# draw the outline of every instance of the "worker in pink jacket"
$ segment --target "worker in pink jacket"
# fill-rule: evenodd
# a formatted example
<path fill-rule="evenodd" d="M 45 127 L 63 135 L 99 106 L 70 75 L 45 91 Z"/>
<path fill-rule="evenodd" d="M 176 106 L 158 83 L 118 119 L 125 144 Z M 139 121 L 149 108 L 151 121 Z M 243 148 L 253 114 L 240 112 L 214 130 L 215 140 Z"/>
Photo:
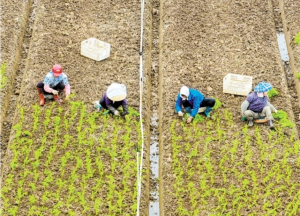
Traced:
<path fill-rule="evenodd" d="M 37 88 L 41 106 L 44 105 L 46 96 L 52 96 L 55 101 L 63 102 L 63 100 L 59 98 L 59 92 L 65 90 L 66 97 L 67 99 L 70 94 L 70 85 L 68 81 L 67 75 L 62 72 L 63 70 L 61 66 L 57 64 L 53 66 L 51 71 L 47 74 L 44 80 L 44 82 L 40 82 L 37 84 Z"/>

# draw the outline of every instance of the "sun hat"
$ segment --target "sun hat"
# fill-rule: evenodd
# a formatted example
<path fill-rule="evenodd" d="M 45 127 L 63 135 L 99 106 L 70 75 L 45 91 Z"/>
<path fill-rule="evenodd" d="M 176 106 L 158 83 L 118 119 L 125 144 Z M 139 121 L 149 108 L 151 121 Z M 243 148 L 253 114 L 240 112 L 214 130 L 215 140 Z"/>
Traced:
<path fill-rule="evenodd" d="M 116 83 L 112 83 L 108 88 L 106 92 L 108 98 L 113 101 L 121 101 L 125 99 L 127 95 L 126 90 L 126 86 L 123 84 Z"/>
<path fill-rule="evenodd" d="M 255 92 L 259 93 L 263 93 L 268 91 L 272 89 L 273 88 L 271 84 L 270 83 L 260 82 L 259 84 L 255 86 L 254 91 Z"/>

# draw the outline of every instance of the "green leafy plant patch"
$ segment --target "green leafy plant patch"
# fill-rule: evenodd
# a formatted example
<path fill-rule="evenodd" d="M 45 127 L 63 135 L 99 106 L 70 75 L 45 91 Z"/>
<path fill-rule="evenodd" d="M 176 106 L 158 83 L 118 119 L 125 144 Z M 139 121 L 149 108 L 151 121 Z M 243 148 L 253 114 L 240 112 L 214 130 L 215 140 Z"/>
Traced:
<path fill-rule="evenodd" d="M 5 63 L 1 65 L 0 74 L 1 85 L 1 89 L 3 89 L 7 83 L 7 77 L 4 76 L 5 71 L 6 67 L 6 63 Z"/>
<path fill-rule="evenodd" d="M 276 126 L 276 131 L 270 131 L 262 126 L 256 126 L 249 129 L 247 124 L 243 127 L 232 127 L 235 122 L 234 114 L 226 109 L 220 109 L 215 111 L 214 115 L 200 124 L 186 124 L 175 119 L 170 125 L 170 138 L 166 137 L 171 145 L 171 165 L 168 174 L 172 174 L 172 180 L 165 194 L 174 197 L 174 214 L 179 215 L 203 215 L 202 212 L 209 212 L 209 215 L 279 215 L 299 215 L 300 195 L 300 186 L 298 178 L 300 163 L 300 143 L 291 129 L 283 127 L 290 126 L 285 111 L 280 110 L 275 116 L 282 119 L 281 125 Z M 286 131 L 291 131 L 291 135 L 286 137 Z M 287 196 L 292 197 L 287 201 L 283 198 Z"/>
<path fill-rule="evenodd" d="M 300 79 L 300 71 L 296 73 L 298 74 L 296 75 L 297 79 Z"/>
<path fill-rule="evenodd" d="M 279 94 L 278 91 L 274 88 L 272 88 L 269 92 L 268 90 L 268 94 L 267 92 L 269 98 L 271 99 L 272 98 L 278 95 Z"/>
<path fill-rule="evenodd" d="M 19 107 L 18 121 L 12 128 L 14 136 L 7 148 L 13 153 L 7 164 L 9 171 L 3 178 L 1 192 L 2 215 L 130 215 L 137 210 L 137 161 L 136 150 L 141 148 L 142 139 L 139 118 L 132 114 L 139 113 L 130 108 L 130 114 L 125 118 L 104 115 L 100 112 L 90 112 L 83 102 L 71 101 L 61 106 L 54 102 L 41 107 L 37 104 L 27 108 Z"/>
<path fill-rule="evenodd" d="M 276 113 L 274 113 L 272 114 L 275 119 L 279 120 L 279 123 L 283 126 L 281 127 L 285 127 L 292 128 L 294 126 L 293 122 L 288 119 L 288 115 L 285 111 L 281 110 L 277 110 L 279 111 Z"/>
<path fill-rule="evenodd" d="M 298 32 L 294 40 L 295 45 L 296 44 L 300 44 L 300 32 Z"/>
<path fill-rule="evenodd" d="M 215 100 L 215 104 L 213 108 L 211 109 L 217 109 L 221 107 L 222 105 L 222 103 L 220 102 L 221 101 L 216 98 L 214 98 Z"/>

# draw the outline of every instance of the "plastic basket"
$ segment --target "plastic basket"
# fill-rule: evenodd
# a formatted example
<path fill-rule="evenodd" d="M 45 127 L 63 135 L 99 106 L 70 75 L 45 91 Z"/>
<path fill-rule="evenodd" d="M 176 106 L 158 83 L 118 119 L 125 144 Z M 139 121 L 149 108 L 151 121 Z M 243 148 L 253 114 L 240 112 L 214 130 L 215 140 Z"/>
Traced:
<path fill-rule="evenodd" d="M 110 55 L 110 44 L 102 41 L 95 38 L 90 38 L 81 42 L 81 55 L 92 59 L 96 61 L 100 61 L 109 57 Z"/>
<path fill-rule="evenodd" d="M 223 79 L 223 93 L 226 93 L 240 95 L 246 96 L 251 92 L 252 88 L 252 79 L 254 79 L 250 76 L 241 75 L 237 74 L 233 74 L 229 73 Z"/>

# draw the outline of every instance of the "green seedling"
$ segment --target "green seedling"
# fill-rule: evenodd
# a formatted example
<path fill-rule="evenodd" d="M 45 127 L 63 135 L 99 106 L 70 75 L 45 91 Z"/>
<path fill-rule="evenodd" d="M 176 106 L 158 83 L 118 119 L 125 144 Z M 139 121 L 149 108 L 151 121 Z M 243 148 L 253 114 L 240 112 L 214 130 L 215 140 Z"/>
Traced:
<path fill-rule="evenodd" d="M 215 104 L 213 108 L 211 109 L 217 109 L 221 107 L 222 105 L 222 104 L 217 98 L 213 98 L 215 99 Z"/>
<path fill-rule="evenodd" d="M 200 123 L 204 121 L 206 119 L 204 117 L 198 114 L 196 114 L 195 119 L 194 117 L 193 122 L 198 123 Z"/>
<path fill-rule="evenodd" d="M 293 128 L 294 125 L 293 122 L 288 119 L 288 115 L 285 111 L 281 110 L 277 110 L 279 111 L 276 113 L 274 113 L 272 114 L 275 119 L 279 119 L 279 122 L 282 126 L 283 127 Z"/>
<path fill-rule="evenodd" d="M 296 75 L 297 79 L 300 79 L 300 71 L 296 73 L 298 74 Z"/>
<path fill-rule="evenodd" d="M 74 98 L 76 95 L 74 91 L 68 96 L 68 99 L 74 99 Z"/>
<path fill-rule="evenodd" d="M 286 112 L 282 110 L 278 110 L 278 111 L 279 112 L 275 113 L 272 114 L 275 119 L 284 119 L 288 118 L 288 116 Z"/>
<path fill-rule="evenodd" d="M 5 63 L 1 65 L 0 74 L 1 85 L 1 89 L 2 89 L 6 86 L 7 82 L 7 80 L 8 78 L 4 76 L 5 71 L 6 67 L 6 63 Z"/>
<path fill-rule="evenodd" d="M 300 43 L 300 30 L 295 37 L 294 42 L 294 43 L 299 45 Z"/>
<path fill-rule="evenodd" d="M 279 94 L 277 90 L 274 88 L 273 87 L 270 91 L 269 90 L 267 94 L 270 99 L 278 95 Z"/>
<path fill-rule="evenodd" d="M 139 112 L 138 112 L 131 107 L 128 107 L 129 115 L 134 116 L 139 116 L 140 115 Z"/>
<path fill-rule="evenodd" d="M 279 122 L 282 126 L 283 127 L 293 128 L 294 127 L 294 123 L 288 119 L 281 119 Z"/>
<path fill-rule="evenodd" d="M 105 115 L 108 115 L 110 111 L 111 110 L 106 110 L 102 113 Z"/>

